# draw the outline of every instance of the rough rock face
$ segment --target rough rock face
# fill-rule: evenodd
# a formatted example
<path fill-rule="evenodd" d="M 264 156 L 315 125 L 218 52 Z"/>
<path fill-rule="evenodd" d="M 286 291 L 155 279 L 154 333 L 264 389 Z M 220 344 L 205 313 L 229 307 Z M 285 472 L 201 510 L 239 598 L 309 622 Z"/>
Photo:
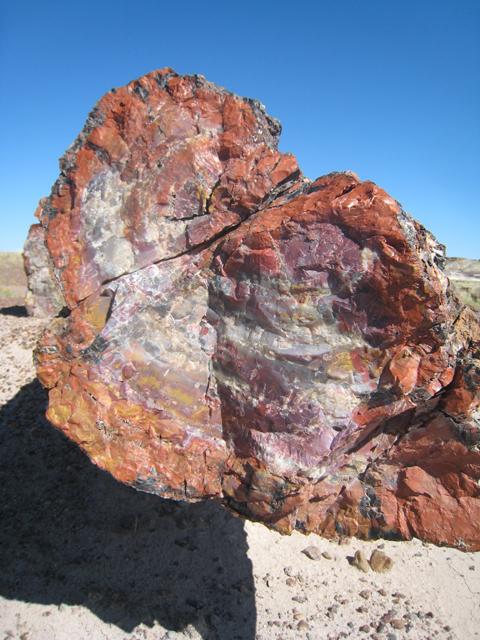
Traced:
<path fill-rule="evenodd" d="M 71 314 L 54 320 L 37 349 L 38 375 L 49 392 L 48 418 L 86 451 L 93 461 L 125 483 L 170 498 L 192 500 L 216 498 L 232 511 L 286 533 L 296 529 L 328 536 L 340 535 L 418 537 L 471 550 L 480 549 L 480 461 L 479 442 L 480 322 L 473 309 L 460 307 L 443 272 L 444 248 L 390 196 L 371 182 L 362 182 L 351 172 L 329 174 L 312 183 L 302 177 L 294 157 L 277 151 L 280 126 L 258 102 L 240 98 L 196 76 L 181 77 L 167 68 L 106 94 L 94 108 L 82 133 L 61 160 L 61 175 L 39 212 L 57 283 Z"/>
<path fill-rule="evenodd" d="M 44 240 L 45 231 L 40 224 L 35 224 L 30 227 L 23 253 L 25 271 L 27 275 L 28 289 L 26 296 L 25 303 L 29 316 L 48 317 L 57 315 L 63 308 L 63 301 L 53 281 L 50 273 L 49 256 Z"/>

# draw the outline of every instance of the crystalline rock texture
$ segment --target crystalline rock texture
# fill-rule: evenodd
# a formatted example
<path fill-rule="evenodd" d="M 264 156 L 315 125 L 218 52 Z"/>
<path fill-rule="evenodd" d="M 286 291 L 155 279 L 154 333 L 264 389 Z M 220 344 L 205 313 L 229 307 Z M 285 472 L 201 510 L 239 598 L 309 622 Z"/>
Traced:
<path fill-rule="evenodd" d="M 460 305 L 443 272 L 444 248 L 384 190 L 350 172 L 329 174 L 313 182 L 303 177 L 294 156 L 277 151 L 281 126 L 258 101 L 241 98 L 196 76 L 180 76 L 167 67 L 106 94 L 93 109 L 82 132 L 60 161 L 61 173 L 49 197 L 42 200 L 38 210 L 52 273 L 64 307 L 46 331 L 35 352 L 40 380 L 49 391 L 48 419 L 120 481 L 164 497 L 192 501 L 215 498 L 233 512 L 285 533 L 295 530 L 327 536 L 420 538 L 469 550 L 480 550 L 479 316 L 470 308 Z"/>

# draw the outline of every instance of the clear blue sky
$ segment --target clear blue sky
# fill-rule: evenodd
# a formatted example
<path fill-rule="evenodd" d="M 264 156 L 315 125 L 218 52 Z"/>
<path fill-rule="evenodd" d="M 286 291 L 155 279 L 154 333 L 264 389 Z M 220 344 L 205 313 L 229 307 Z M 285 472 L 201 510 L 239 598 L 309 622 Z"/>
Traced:
<path fill-rule="evenodd" d="M 171 66 L 180 74 L 200 74 L 235 93 L 261 100 L 271 115 L 280 119 L 284 127 L 279 150 L 294 152 L 305 175 L 312 179 L 335 170 L 351 170 L 383 187 L 446 246 L 448 255 L 480 259 L 480 3 L 476 0 L 340 0 L 297 2 L 278 0 L 225 2 L 217 0 L 164 2 L 160 0 L 112 1 L 17 0 L 2 3 L 0 29 L 0 195 L 0 251 L 21 249 L 39 199 L 48 194 L 59 172 L 58 159 L 79 133 L 92 106 L 107 91 L 155 69 Z"/>

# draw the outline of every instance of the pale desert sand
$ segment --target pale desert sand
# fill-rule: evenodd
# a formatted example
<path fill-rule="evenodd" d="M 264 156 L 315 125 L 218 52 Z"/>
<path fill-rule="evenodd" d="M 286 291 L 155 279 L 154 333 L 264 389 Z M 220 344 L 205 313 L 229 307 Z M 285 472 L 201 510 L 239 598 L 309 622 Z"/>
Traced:
<path fill-rule="evenodd" d="M 41 640 L 149 640 L 195 638 L 224 640 L 370 638 L 423 640 L 429 638 L 465 640 L 480 638 L 480 553 L 466 553 L 419 542 L 348 541 L 344 544 L 298 533 L 286 538 L 262 526 L 237 519 L 213 502 L 198 504 L 177 503 L 138 492 L 115 481 L 110 475 L 95 468 L 81 452 L 45 420 L 45 395 L 36 378 L 30 354 L 44 322 L 19 316 L 21 308 L 3 308 L 0 317 L 0 525 L 0 639 Z M 395 561 L 390 573 L 362 573 L 348 562 L 357 549 L 369 556 L 382 543 L 384 552 Z M 328 556 L 312 561 L 301 551 L 312 545 Z M 381 617 L 391 612 L 382 626 Z"/>

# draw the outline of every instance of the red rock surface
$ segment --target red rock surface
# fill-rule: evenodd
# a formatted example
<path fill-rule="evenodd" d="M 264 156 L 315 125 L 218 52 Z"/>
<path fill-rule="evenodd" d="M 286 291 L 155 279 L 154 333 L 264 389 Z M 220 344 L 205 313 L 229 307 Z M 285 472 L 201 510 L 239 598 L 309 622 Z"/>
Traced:
<path fill-rule="evenodd" d="M 190 500 L 215 498 L 234 512 L 287 533 L 294 529 L 329 536 L 347 535 L 421 538 L 470 550 L 480 549 L 480 468 L 479 437 L 480 322 L 474 311 L 459 304 L 442 270 L 443 247 L 392 198 L 372 182 L 362 182 L 351 172 L 327 175 L 312 183 L 302 177 L 294 157 L 277 151 L 280 126 L 258 102 L 240 98 L 196 76 L 181 77 L 166 68 L 107 94 L 96 106 L 80 136 L 61 160 L 61 176 L 39 212 L 55 277 L 70 314 L 53 321 L 37 350 L 38 373 L 50 396 L 48 418 L 86 451 L 93 461 L 127 484 L 167 497 Z"/>

